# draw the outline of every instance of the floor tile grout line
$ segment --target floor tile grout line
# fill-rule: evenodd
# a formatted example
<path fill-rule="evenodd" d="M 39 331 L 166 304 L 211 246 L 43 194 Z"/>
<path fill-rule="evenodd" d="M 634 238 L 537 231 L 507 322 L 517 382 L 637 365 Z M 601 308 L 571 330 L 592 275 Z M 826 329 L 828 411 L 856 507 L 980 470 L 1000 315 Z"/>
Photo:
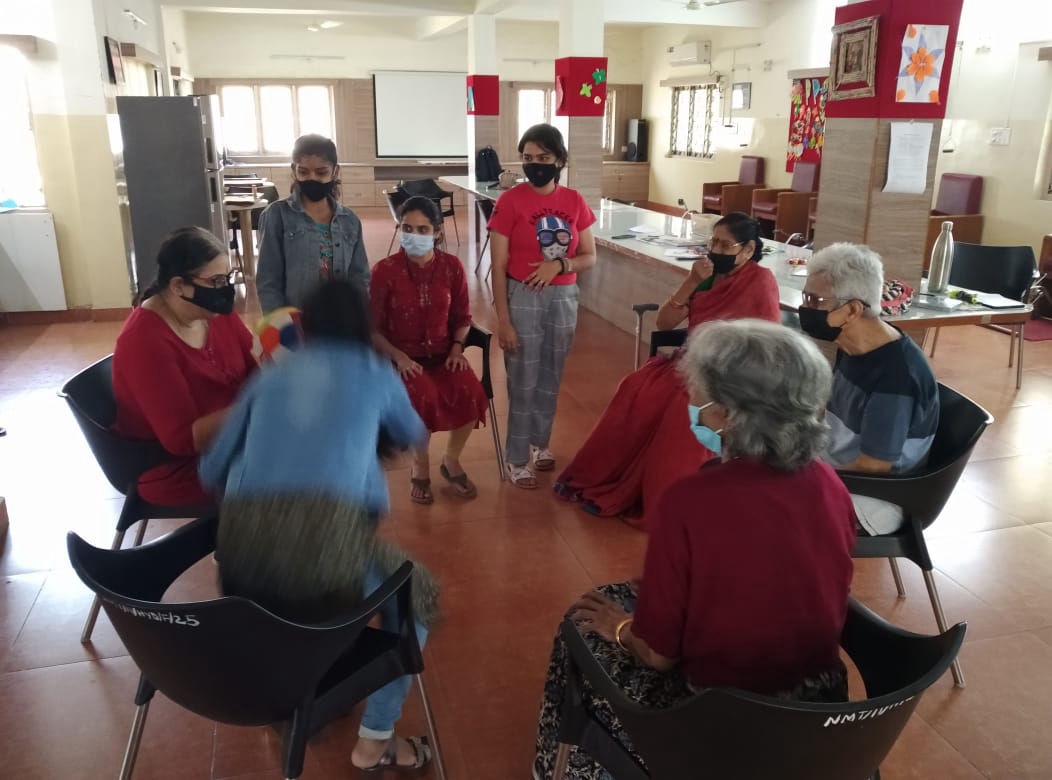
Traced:
<path fill-rule="evenodd" d="M 53 572 L 53 570 L 49 570 L 42 580 L 33 599 L 33 602 L 30 607 L 26 612 L 24 617 L 13 640 L 12 640 L 8 649 L 8 653 L 13 650 L 18 641 L 21 637 L 27 623 L 40 598 L 40 596 L 48 580 Z M 5 663 L 5 672 L 7 671 Z"/>

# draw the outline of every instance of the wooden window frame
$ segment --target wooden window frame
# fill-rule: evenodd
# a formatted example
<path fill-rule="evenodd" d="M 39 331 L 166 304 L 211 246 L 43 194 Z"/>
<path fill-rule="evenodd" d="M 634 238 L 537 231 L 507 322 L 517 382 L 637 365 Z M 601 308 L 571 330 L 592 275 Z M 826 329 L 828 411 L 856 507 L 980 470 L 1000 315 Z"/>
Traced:
<path fill-rule="evenodd" d="M 719 95 L 719 88 L 717 84 L 706 84 L 702 85 L 672 87 L 671 98 L 671 115 L 668 157 L 681 157 L 711 159 L 715 153 L 713 149 L 713 121 L 715 114 L 714 105 Z M 676 149 L 676 139 L 679 122 L 684 120 L 679 115 L 678 101 L 683 91 L 688 91 L 687 141 L 686 148 L 682 150 Z M 697 145 L 694 138 L 695 117 L 698 110 L 705 111 L 705 120 L 703 124 L 703 137 Z M 699 108 L 697 102 L 699 93 L 704 93 L 704 106 Z"/>

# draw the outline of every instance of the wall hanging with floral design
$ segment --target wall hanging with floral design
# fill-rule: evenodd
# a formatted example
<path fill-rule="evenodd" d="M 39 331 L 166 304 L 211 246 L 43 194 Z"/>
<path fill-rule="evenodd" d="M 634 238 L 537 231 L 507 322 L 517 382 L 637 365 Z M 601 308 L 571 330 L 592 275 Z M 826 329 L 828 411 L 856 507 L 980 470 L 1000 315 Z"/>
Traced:
<path fill-rule="evenodd" d="M 817 161 L 821 159 L 826 119 L 827 78 L 814 78 L 794 79 L 791 94 L 791 105 L 789 123 L 789 134 L 786 161 L 786 172 L 792 172 L 798 160 Z"/>
<path fill-rule="evenodd" d="M 896 102 L 938 103 L 942 72 L 945 62 L 946 45 L 950 27 L 946 25 L 907 25 L 902 44 L 902 53 L 896 86 Z"/>

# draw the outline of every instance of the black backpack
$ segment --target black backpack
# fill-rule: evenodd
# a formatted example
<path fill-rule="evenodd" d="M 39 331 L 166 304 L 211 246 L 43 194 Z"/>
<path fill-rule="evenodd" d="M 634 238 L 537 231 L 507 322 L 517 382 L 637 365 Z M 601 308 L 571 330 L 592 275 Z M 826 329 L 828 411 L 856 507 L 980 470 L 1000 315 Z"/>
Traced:
<path fill-rule="evenodd" d="M 475 178 L 477 182 L 494 182 L 498 181 L 502 170 L 497 153 L 491 145 L 478 150 L 476 160 L 476 169 Z"/>

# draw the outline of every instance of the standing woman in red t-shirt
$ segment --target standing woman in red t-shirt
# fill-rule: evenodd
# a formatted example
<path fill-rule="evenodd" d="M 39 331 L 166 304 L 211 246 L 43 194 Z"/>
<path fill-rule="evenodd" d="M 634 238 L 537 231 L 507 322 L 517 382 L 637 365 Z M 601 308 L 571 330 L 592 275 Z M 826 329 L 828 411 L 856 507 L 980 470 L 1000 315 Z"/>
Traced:
<path fill-rule="evenodd" d="M 557 183 L 569 157 L 561 133 L 551 125 L 541 124 L 528 128 L 518 144 L 527 181 L 504 193 L 497 201 L 490 223 L 494 302 L 499 323 L 498 336 L 504 352 L 508 381 L 509 411 L 506 453 L 508 476 L 514 485 L 532 490 L 538 486 L 533 470 L 549 471 L 556 466 L 549 444 L 565 360 L 571 346 L 577 321 L 578 295 L 576 273 L 592 267 L 596 261 L 595 241 L 590 229 L 595 215 L 579 193 Z"/>
<path fill-rule="evenodd" d="M 182 227 L 170 235 L 159 249 L 157 275 L 119 334 L 113 357 L 113 380 L 117 409 L 116 432 L 132 438 L 157 440 L 174 459 L 141 475 L 138 492 L 146 501 L 167 506 L 202 505 L 212 501 L 197 479 L 197 456 L 211 443 L 237 393 L 257 365 L 252 353 L 252 336 L 234 310 L 236 292 L 227 249 L 219 239 L 200 227 Z"/>

